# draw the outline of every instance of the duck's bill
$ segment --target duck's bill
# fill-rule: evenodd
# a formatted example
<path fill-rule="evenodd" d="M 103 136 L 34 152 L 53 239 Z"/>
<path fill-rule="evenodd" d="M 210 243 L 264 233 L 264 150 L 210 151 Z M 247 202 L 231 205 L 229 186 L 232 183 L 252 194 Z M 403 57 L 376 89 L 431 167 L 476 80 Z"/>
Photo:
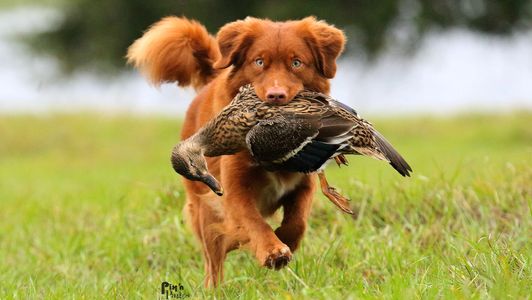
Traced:
<path fill-rule="evenodd" d="M 219 196 L 222 196 L 224 192 L 223 189 L 220 184 L 212 175 L 208 174 L 201 178 L 201 181 L 207 185 L 211 190 Z"/>

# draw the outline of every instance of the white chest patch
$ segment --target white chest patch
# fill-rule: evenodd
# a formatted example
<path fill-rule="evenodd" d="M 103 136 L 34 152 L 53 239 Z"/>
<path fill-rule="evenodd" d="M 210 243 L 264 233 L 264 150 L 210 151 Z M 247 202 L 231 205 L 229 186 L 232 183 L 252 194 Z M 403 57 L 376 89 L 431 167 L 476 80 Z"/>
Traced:
<path fill-rule="evenodd" d="M 279 205 L 279 201 L 282 197 L 291 192 L 298 186 L 305 175 L 300 173 L 296 173 L 288 177 L 280 178 L 274 173 L 267 173 L 267 179 L 257 201 L 257 207 L 262 215 L 268 215 L 274 212 L 274 211 Z"/>

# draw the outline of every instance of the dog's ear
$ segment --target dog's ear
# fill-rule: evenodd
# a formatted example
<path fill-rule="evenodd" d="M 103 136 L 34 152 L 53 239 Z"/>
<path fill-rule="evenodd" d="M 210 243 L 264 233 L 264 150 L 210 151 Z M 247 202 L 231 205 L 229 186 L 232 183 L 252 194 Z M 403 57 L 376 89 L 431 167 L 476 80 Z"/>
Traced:
<path fill-rule="evenodd" d="M 304 39 L 308 46 L 312 52 L 317 70 L 326 78 L 334 78 L 336 71 L 336 60 L 343 50 L 346 40 L 346 38 L 343 32 L 335 27 L 323 21 L 318 21 L 313 17 L 307 17 L 301 21 Z"/>
<path fill-rule="evenodd" d="M 216 37 L 221 55 L 221 58 L 214 63 L 213 67 L 217 69 L 221 69 L 229 67 L 231 65 L 239 66 L 244 62 L 246 51 L 252 43 L 254 38 L 251 30 L 252 22 L 257 19 L 247 18 L 244 20 L 236 21 L 225 25 L 220 29 Z"/>

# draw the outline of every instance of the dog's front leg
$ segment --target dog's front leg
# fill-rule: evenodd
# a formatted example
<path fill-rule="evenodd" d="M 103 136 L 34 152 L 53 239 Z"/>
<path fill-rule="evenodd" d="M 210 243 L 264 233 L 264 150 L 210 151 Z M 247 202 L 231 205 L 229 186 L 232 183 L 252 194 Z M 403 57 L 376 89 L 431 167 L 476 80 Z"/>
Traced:
<path fill-rule="evenodd" d="M 232 155 L 222 158 L 222 183 L 225 190 L 225 194 L 223 198 L 223 203 L 226 220 L 225 219 L 226 233 L 231 236 L 231 239 L 241 244 L 248 244 L 261 264 L 269 268 L 279 269 L 287 265 L 292 256 L 290 249 L 287 245 L 281 242 L 270 226 L 265 220 L 257 207 L 257 201 L 261 201 L 261 187 L 266 184 L 265 180 L 256 167 L 249 166 L 247 157 L 243 154 Z"/>
<path fill-rule="evenodd" d="M 283 219 L 280 227 L 276 228 L 275 232 L 279 239 L 289 246 L 292 252 L 297 249 L 303 237 L 307 224 L 307 220 L 311 210 L 313 196 L 315 188 L 315 180 L 314 175 L 306 175 L 300 185 L 294 191 L 282 198 L 283 211 Z"/>

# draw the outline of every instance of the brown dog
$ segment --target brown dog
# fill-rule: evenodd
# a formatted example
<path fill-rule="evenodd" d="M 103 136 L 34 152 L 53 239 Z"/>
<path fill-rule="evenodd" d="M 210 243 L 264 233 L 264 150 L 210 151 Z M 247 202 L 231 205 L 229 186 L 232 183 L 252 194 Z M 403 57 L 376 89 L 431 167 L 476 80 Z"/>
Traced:
<path fill-rule="evenodd" d="M 329 79 L 335 76 L 336 60 L 344 48 L 345 38 L 342 32 L 334 27 L 312 17 L 296 21 L 280 22 L 251 18 L 230 23 L 222 27 L 215 38 L 209 35 L 205 28 L 197 22 L 182 18 L 168 17 L 155 24 L 129 48 L 128 61 L 142 70 L 152 83 L 176 82 L 181 86 L 193 85 L 199 92 L 187 111 L 182 134 L 183 139 L 189 137 L 228 104 L 238 91 L 239 86 L 251 83 L 262 100 L 277 104 L 287 103 L 303 88 L 328 93 L 330 88 Z M 262 266 L 278 269 L 286 265 L 302 239 L 310 211 L 315 184 L 314 176 L 296 173 L 268 172 L 255 165 L 246 151 L 233 155 L 208 159 L 209 171 L 220 180 L 225 189 L 225 194 L 220 199 L 203 184 L 185 180 L 187 195 L 186 209 L 191 226 L 202 244 L 205 261 L 205 286 L 218 284 L 223 279 L 223 263 L 228 252 L 245 245 L 251 249 Z M 282 206 L 284 211 L 281 226 L 274 231 L 263 218 L 270 216 Z"/>

